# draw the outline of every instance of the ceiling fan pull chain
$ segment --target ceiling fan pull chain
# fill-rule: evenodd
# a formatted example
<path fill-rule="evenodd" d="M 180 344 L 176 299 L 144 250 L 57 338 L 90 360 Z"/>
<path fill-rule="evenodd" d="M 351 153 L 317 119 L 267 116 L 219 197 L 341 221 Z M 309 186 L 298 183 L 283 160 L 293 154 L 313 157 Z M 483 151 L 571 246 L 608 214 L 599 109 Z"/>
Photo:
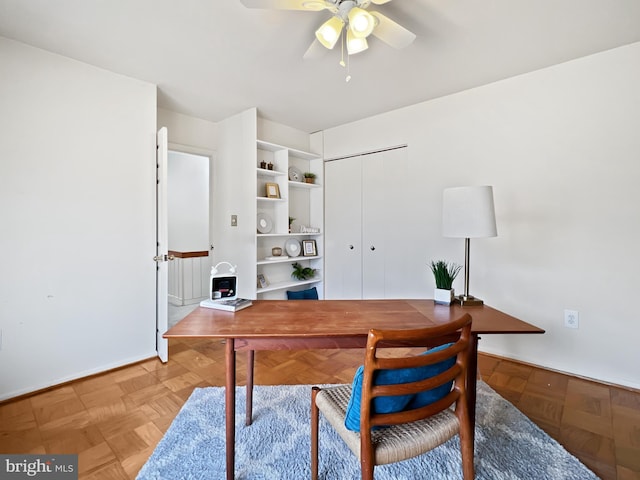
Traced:
<path fill-rule="evenodd" d="M 351 80 L 350 69 L 350 55 L 347 55 L 347 75 L 345 79 L 346 82 L 348 82 Z"/>
<path fill-rule="evenodd" d="M 346 64 L 347 71 L 347 75 L 345 79 L 346 82 L 349 82 L 351 79 L 349 64 L 350 64 L 350 55 L 347 55 L 347 61 L 345 65 L 344 56 L 345 36 L 343 33 L 342 37 L 341 46 L 341 59 L 339 63 L 344 68 Z"/>

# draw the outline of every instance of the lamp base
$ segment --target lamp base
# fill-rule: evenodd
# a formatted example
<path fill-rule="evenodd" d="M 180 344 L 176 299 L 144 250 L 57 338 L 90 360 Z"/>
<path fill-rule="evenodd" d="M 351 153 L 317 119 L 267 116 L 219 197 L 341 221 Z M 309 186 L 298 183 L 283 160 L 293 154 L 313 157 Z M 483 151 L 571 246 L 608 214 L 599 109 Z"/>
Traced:
<path fill-rule="evenodd" d="M 462 306 L 478 306 L 483 305 L 483 300 L 477 298 L 470 295 L 460 295 L 455 297 L 453 303 L 458 304 Z"/>

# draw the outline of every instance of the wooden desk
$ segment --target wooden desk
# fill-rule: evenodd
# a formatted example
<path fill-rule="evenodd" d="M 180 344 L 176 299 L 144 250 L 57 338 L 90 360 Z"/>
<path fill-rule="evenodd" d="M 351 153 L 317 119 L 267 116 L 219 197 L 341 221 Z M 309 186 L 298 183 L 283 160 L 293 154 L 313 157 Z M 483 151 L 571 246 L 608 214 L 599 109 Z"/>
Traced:
<path fill-rule="evenodd" d="M 345 348 L 364 348 L 369 329 L 413 329 L 446 323 L 468 312 L 472 317 L 472 340 L 469 353 L 468 396 L 470 416 L 475 423 L 477 352 L 479 334 L 521 334 L 544 333 L 544 330 L 485 305 L 469 307 L 435 305 L 432 300 L 317 300 L 283 301 L 255 300 L 252 307 L 233 313 L 199 307 L 164 334 L 164 338 L 207 338 L 226 339 L 225 385 L 226 421 L 226 479 L 234 479 L 235 459 L 235 414 L 236 350 L 249 350 L 247 393 L 247 423 L 250 423 L 251 409 L 253 350 L 279 350 Z"/>

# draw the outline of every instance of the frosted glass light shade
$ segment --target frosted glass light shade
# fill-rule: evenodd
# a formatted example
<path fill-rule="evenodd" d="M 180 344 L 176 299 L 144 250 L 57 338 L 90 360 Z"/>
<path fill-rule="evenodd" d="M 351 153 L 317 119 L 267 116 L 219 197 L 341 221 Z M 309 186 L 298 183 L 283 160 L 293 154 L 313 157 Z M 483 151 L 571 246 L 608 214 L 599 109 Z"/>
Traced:
<path fill-rule="evenodd" d="M 328 49 L 332 49 L 337 42 L 344 26 L 344 22 L 339 16 L 333 16 L 323 24 L 320 27 L 316 32 L 316 37 L 320 43 Z"/>
<path fill-rule="evenodd" d="M 468 187 L 446 188 L 443 193 L 443 236 L 457 238 L 476 238 L 497 237 L 497 232 L 493 196 L 493 190 L 491 186 L 472 186 Z"/>
<path fill-rule="evenodd" d="M 321 0 L 307 0 L 309 1 L 304 1 L 303 0 L 302 5 L 306 10 L 315 11 L 319 11 L 323 10 L 326 6 L 325 2 Z"/>
<path fill-rule="evenodd" d="M 369 13 L 367 11 L 357 7 L 355 7 L 350 10 L 348 15 L 349 23 L 349 28 L 355 37 L 364 38 L 371 34 L 375 26 L 375 18 Z"/>
<path fill-rule="evenodd" d="M 347 51 L 349 55 L 352 55 L 363 51 L 368 48 L 368 43 L 366 38 L 361 38 L 354 36 L 351 30 L 348 30 L 347 35 Z"/>

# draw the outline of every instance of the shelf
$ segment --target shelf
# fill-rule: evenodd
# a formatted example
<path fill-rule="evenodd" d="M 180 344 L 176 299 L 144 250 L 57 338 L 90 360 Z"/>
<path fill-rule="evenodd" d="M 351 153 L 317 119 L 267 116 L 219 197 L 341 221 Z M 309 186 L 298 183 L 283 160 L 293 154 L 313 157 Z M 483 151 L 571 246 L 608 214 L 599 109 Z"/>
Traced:
<path fill-rule="evenodd" d="M 307 236 L 318 236 L 323 234 L 321 232 L 311 233 L 307 233 L 293 232 L 291 233 L 276 233 L 260 234 L 256 234 L 258 238 L 267 237 L 286 237 Z"/>
<path fill-rule="evenodd" d="M 294 181 L 290 181 L 288 182 L 290 187 L 299 188 L 304 188 L 308 189 L 321 188 L 322 186 L 318 184 L 312 184 L 304 182 Z"/>
<path fill-rule="evenodd" d="M 272 177 L 283 176 L 288 175 L 284 172 L 259 168 L 257 168 L 257 173 L 258 175 Z"/>
<path fill-rule="evenodd" d="M 274 152 L 286 150 L 290 156 L 307 160 L 311 160 L 320 158 L 320 156 L 314 153 L 303 151 L 293 148 L 286 147 L 269 142 L 257 139 L 257 145 L 258 149 Z"/>
<path fill-rule="evenodd" d="M 289 262 L 290 263 L 307 260 L 311 260 L 323 258 L 320 256 L 299 256 L 297 257 L 290 257 L 274 260 L 261 260 L 257 261 L 257 265 L 268 265 L 272 264 L 285 263 Z"/>
<path fill-rule="evenodd" d="M 313 160 L 318 159 L 321 157 L 320 156 L 314 153 L 299 150 L 290 148 L 289 147 L 288 152 L 291 157 L 298 158 L 305 160 Z"/>
<path fill-rule="evenodd" d="M 257 145 L 258 149 L 275 152 L 276 151 L 286 150 L 288 148 L 283 146 L 269 142 L 257 139 Z"/>
<path fill-rule="evenodd" d="M 260 197 L 256 197 L 258 202 L 271 202 L 276 203 L 280 202 L 284 202 L 287 200 L 284 198 L 280 198 Z"/>
<path fill-rule="evenodd" d="M 257 289 L 257 294 L 265 293 L 266 292 L 285 289 L 298 286 L 321 282 L 323 278 L 316 277 L 306 280 L 298 281 L 294 281 L 276 282 L 267 286 L 267 287 Z"/>

